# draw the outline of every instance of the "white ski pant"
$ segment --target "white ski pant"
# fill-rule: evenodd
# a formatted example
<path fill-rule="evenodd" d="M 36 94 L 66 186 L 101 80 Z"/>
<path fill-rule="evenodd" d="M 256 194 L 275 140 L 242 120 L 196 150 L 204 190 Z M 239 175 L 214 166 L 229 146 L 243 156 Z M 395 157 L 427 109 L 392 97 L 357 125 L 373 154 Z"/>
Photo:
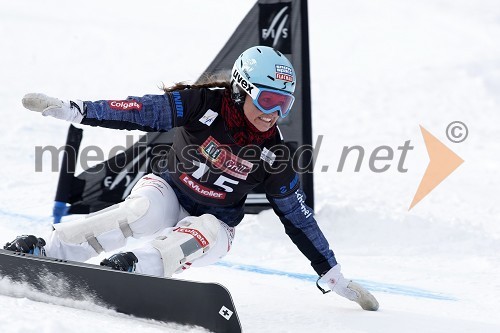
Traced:
<path fill-rule="evenodd" d="M 127 198 L 122 202 L 78 220 L 57 224 L 45 248 L 48 256 L 63 259 L 83 262 L 103 252 L 113 251 L 126 245 L 128 237 L 138 238 L 150 236 L 157 236 L 142 247 L 132 250 L 138 259 L 136 271 L 140 273 L 157 276 L 169 276 L 192 266 L 203 266 L 215 263 L 229 252 L 234 236 L 234 229 L 211 215 L 206 214 L 198 217 L 190 216 L 179 203 L 173 189 L 160 177 L 150 174 L 145 176 L 136 184 Z"/>

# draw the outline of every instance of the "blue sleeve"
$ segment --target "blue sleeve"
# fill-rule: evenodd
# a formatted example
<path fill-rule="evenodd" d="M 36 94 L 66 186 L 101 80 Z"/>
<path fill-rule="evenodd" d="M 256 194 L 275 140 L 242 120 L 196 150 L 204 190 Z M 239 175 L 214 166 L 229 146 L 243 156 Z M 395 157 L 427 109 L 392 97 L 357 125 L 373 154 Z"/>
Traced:
<path fill-rule="evenodd" d="M 305 194 L 299 187 L 295 192 L 283 197 L 275 197 L 268 195 L 267 197 L 276 213 L 284 225 L 286 233 L 302 253 L 311 261 L 311 265 L 316 272 L 321 275 L 329 270 L 337 264 L 333 251 L 329 247 L 328 241 L 326 240 L 315 219 L 312 209 L 305 204 Z"/>
<path fill-rule="evenodd" d="M 92 102 L 90 101 L 85 101 L 84 106 L 86 114 L 81 124 L 87 125 L 104 127 L 118 129 L 153 131 L 163 132 L 172 129 L 176 113 L 173 109 L 170 96 L 166 94 L 162 95 L 146 95 L 142 97 L 129 97 L 125 100 L 104 100 Z"/>

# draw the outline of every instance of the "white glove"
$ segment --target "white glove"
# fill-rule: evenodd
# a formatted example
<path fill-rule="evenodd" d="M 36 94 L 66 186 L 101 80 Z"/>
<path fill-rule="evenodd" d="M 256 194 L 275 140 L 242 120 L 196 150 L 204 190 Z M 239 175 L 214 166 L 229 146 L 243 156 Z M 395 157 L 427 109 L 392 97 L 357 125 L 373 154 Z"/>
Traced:
<path fill-rule="evenodd" d="M 375 311 L 378 310 L 379 306 L 378 302 L 373 295 L 359 284 L 350 280 L 345 279 L 342 273 L 340 264 L 337 264 L 321 277 L 318 282 L 326 283 L 330 289 L 334 291 L 341 296 L 357 303 L 365 310 Z"/>
<path fill-rule="evenodd" d="M 69 101 L 64 101 L 39 93 L 30 93 L 23 96 L 22 102 L 24 107 L 32 111 L 40 112 L 44 116 L 51 116 L 58 119 L 69 121 L 75 123 L 81 123 L 84 117 L 84 109 L 83 102 L 79 100 Z"/>

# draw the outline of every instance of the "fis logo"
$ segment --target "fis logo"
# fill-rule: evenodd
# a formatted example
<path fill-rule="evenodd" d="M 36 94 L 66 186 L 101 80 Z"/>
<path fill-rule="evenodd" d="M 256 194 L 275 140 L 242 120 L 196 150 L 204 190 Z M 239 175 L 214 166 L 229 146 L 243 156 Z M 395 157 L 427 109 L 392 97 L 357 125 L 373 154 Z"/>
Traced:
<path fill-rule="evenodd" d="M 286 3 L 266 4 L 259 4 L 260 13 L 259 16 L 260 45 L 270 46 L 286 54 L 291 54 L 291 29 L 290 25 L 291 17 L 291 2 Z"/>

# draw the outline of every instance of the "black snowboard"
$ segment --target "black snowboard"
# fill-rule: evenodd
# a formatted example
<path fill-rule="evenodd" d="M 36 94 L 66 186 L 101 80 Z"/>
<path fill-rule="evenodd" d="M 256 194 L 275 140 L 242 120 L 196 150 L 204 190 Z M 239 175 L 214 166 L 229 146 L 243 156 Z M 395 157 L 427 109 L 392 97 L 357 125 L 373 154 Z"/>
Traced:
<path fill-rule="evenodd" d="M 26 282 L 38 290 L 53 296 L 80 300 L 84 297 L 92 296 L 96 303 L 113 309 L 118 312 L 138 317 L 182 324 L 200 326 L 215 332 L 229 332 L 234 333 L 241 332 L 241 327 L 237 313 L 230 294 L 226 288 L 216 283 L 206 283 L 156 277 L 112 270 L 106 267 L 45 257 L 39 257 L 0 249 L 0 277 L 7 277 L 16 282 Z"/>

